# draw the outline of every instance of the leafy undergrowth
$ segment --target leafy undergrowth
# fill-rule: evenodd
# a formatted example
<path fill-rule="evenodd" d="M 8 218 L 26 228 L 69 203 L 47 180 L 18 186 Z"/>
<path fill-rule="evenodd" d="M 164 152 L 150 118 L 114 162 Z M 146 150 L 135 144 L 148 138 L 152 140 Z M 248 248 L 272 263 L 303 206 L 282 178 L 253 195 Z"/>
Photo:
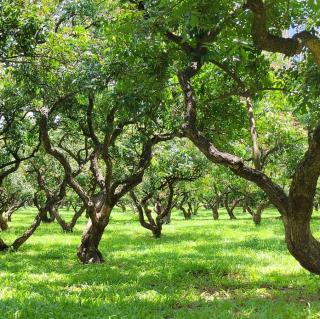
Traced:
<path fill-rule="evenodd" d="M 286 250 L 283 235 L 283 227 L 275 212 L 269 209 L 259 227 L 254 226 L 249 217 L 238 211 L 239 220 L 230 221 L 223 213 L 220 221 L 213 221 L 209 212 L 201 211 L 191 220 L 186 221 L 176 212 L 171 225 L 165 225 L 163 237 L 155 240 L 149 232 L 141 227 L 132 213 L 114 212 L 101 244 L 106 262 L 101 265 L 80 265 L 74 255 L 80 239 L 85 217 L 81 220 L 72 234 L 63 234 L 57 224 L 43 224 L 29 241 L 16 253 L 0 254 L 0 318 L 82 319 L 115 318 L 220 318 L 320 318 L 320 283 L 318 277 L 302 269 Z M 30 209 L 16 214 L 7 232 L 1 234 L 2 238 L 9 242 L 31 222 L 36 211 Z M 319 220 L 315 218 L 312 225 L 315 230 L 319 229 Z M 64 216 L 69 217 L 68 213 L 64 212 Z"/>

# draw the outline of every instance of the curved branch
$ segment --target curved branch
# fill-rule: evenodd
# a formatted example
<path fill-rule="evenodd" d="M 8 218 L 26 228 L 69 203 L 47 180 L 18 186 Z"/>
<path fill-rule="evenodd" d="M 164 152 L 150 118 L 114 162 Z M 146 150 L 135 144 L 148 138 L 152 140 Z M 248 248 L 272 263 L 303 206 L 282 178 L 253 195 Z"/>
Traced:
<path fill-rule="evenodd" d="M 293 56 L 302 52 L 303 47 L 307 47 L 311 52 L 319 68 L 320 68 L 320 39 L 309 32 L 305 31 L 296 34 L 291 38 L 285 38 L 271 34 L 268 30 L 267 22 L 267 10 L 262 0 L 248 0 L 245 7 L 252 11 L 253 15 L 252 31 L 251 31 L 254 43 L 259 49 L 276 53 L 282 53 L 288 56 Z"/>
<path fill-rule="evenodd" d="M 292 182 L 289 195 L 290 197 L 292 207 L 292 211 L 297 214 L 301 213 L 301 217 L 305 219 L 306 214 L 309 216 L 311 216 L 313 208 L 313 200 L 315 195 L 317 184 L 318 179 L 320 174 L 320 123 L 315 129 L 310 138 L 309 143 L 309 147 L 298 167 L 295 172 Z"/>
<path fill-rule="evenodd" d="M 54 147 L 52 146 L 50 138 L 48 132 L 48 121 L 49 109 L 45 107 L 40 110 L 40 135 L 46 152 L 58 160 L 63 167 L 65 172 L 65 176 L 68 183 L 79 196 L 86 204 L 90 204 L 90 199 L 87 193 L 83 189 L 77 181 L 73 178 L 73 174 L 71 166 L 64 154 Z"/>
<path fill-rule="evenodd" d="M 199 132 L 196 127 L 196 100 L 194 91 L 191 83 L 190 68 L 189 66 L 186 70 L 179 73 L 179 80 L 184 94 L 186 107 L 185 122 L 183 129 L 185 136 L 189 138 L 208 159 L 214 163 L 221 164 L 227 167 L 237 175 L 255 183 L 262 189 L 264 190 L 272 202 L 279 210 L 283 214 L 288 210 L 288 197 L 280 186 L 275 183 L 267 176 L 262 172 L 256 169 L 253 169 L 245 166 L 243 159 L 234 155 L 220 151 Z"/>

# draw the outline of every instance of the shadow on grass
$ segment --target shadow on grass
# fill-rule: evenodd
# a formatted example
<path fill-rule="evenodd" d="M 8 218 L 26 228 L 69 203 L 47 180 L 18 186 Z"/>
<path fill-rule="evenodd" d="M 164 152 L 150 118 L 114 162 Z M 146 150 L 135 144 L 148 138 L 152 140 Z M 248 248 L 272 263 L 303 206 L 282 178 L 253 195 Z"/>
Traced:
<path fill-rule="evenodd" d="M 79 244 L 84 218 L 73 234 L 62 234 L 58 225 L 42 225 L 29 242 L 23 246 L 20 252 L 0 254 L 0 318 L 78 318 L 239 318 L 305 318 L 308 311 L 312 313 L 320 311 L 318 278 L 303 271 L 292 271 L 276 256 L 290 258 L 284 243 L 281 221 L 268 218 L 260 227 L 256 227 L 245 219 L 230 222 L 226 220 L 219 222 L 206 223 L 206 219 L 202 217 L 193 221 L 173 220 L 173 225 L 164 228 L 164 236 L 155 240 L 148 231 L 141 229 L 135 220 L 113 220 L 106 232 L 100 247 L 107 262 L 100 265 L 81 265 L 76 259 L 76 248 Z M 22 232 L 31 215 L 16 221 L 14 233 Z M 310 311 L 308 303 L 314 307 Z"/>

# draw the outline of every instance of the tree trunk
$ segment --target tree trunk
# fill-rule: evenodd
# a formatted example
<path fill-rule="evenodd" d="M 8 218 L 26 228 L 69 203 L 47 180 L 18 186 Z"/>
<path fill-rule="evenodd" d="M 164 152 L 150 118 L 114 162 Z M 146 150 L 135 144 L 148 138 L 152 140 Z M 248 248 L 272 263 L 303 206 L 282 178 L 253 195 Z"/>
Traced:
<path fill-rule="evenodd" d="M 212 210 L 213 218 L 214 220 L 218 220 L 219 218 L 219 208 L 221 203 L 222 197 L 221 195 L 217 195 L 214 200 L 210 203 L 210 206 Z M 217 191 L 216 192 L 217 194 Z"/>
<path fill-rule="evenodd" d="M 77 255 L 80 261 L 85 264 L 94 263 L 100 263 L 104 262 L 102 254 L 98 248 L 100 242 L 106 225 L 105 226 L 92 224 L 91 220 L 89 219 L 87 226 L 84 232 L 82 237 L 80 246 L 78 247 L 78 251 Z"/>
<path fill-rule="evenodd" d="M 71 229 L 72 232 L 74 228 L 74 227 L 78 220 L 82 215 L 85 210 L 85 206 L 83 206 L 78 210 L 79 211 L 75 210 L 75 214 L 73 215 L 72 219 L 68 225 L 69 229 Z"/>
<path fill-rule="evenodd" d="M 162 233 L 162 225 L 155 225 L 157 226 L 153 227 L 152 232 L 154 237 L 156 238 L 160 238 Z"/>
<path fill-rule="evenodd" d="M 229 203 L 228 196 L 226 193 L 225 200 L 225 207 L 229 216 L 230 220 L 234 220 L 237 219 L 233 212 L 233 211 L 236 206 L 238 202 L 239 201 L 233 201 L 231 208 L 229 207 Z"/>
<path fill-rule="evenodd" d="M 170 210 L 166 216 L 164 216 L 163 220 L 163 224 L 170 224 L 171 222 L 171 218 L 172 210 Z"/>
<path fill-rule="evenodd" d="M 297 259 L 302 266 L 313 273 L 320 274 L 320 242 L 315 239 L 312 235 L 310 229 L 310 220 L 297 220 L 297 218 L 291 217 L 283 217 L 283 220 L 285 228 L 285 236 L 288 249 L 293 256 Z"/>
<path fill-rule="evenodd" d="M 6 213 L 6 218 L 8 222 L 11 222 L 12 220 L 12 216 L 15 211 L 16 210 L 10 210 L 10 211 Z"/>
<path fill-rule="evenodd" d="M 188 206 L 190 211 L 191 211 L 192 215 L 196 216 L 198 212 L 200 205 L 197 203 L 191 204 L 193 203 L 188 202 Z"/>
<path fill-rule="evenodd" d="M 233 212 L 234 211 L 229 210 L 228 213 L 229 216 L 231 220 L 233 220 L 237 219 Z"/>
<path fill-rule="evenodd" d="M 85 264 L 94 263 L 100 263 L 104 262 L 102 254 L 98 248 L 103 234 L 105 229 L 109 222 L 109 218 L 112 210 L 112 207 L 103 206 L 100 213 L 97 214 L 97 220 L 93 223 L 90 216 L 87 225 L 83 233 L 80 245 L 78 249 L 77 255 L 80 261 Z"/>
<path fill-rule="evenodd" d="M 180 206 L 180 208 L 183 213 L 185 220 L 190 220 L 192 218 L 192 214 L 190 210 L 185 209 L 183 206 Z"/>
<path fill-rule="evenodd" d="M 5 244 L 3 240 L 0 238 L 0 251 L 6 251 L 9 247 L 9 246 Z"/>
<path fill-rule="evenodd" d="M 300 263 L 303 267 L 316 274 L 320 274 L 320 243 L 312 235 L 310 229 L 310 223 L 312 212 L 312 206 L 320 173 L 320 122 L 308 137 L 309 146 L 303 158 L 296 168 L 290 188 L 289 197 L 280 185 L 276 184 L 263 172 L 246 166 L 242 159 L 232 154 L 221 152 L 197 129 L 197 112 L 196 95 L 190 80 L 201 70 L 202 64 L 201 57 L 193 60 L 189 66 L 178 73 L 179 82 L 184 93 L 185 103 L 185 122 L 182 127 L 186 137 L 190 139 L 207 158 L 214 163 L 226 166 L 236 175 L 254 183 L 266 193 L 269 199 L 282 215 L 285 227 L 286 240 L 289 251 Z M 295 55 L 297 47 L 301 46 L 301 38 L 289 40 L 271 36 L 266 29 L 266 14 L 262 1 L 250 0 L 246 5 L 254 12 L 253 33 L 254 42 L 267 51 L 277 52 L 292 51 Z M 312 53 L 320 51 L 319 41 L 309 38 L 305 44 L 310 49 Z M 319 65 L 320 67 L 320 55 L 314 54 Z M 290 42 L 292 50 L 288 50 L 288 41 Z"/>
<path fill-rule="evenodd" d="M 260 225 L 261 221 L 261 219 L 262 211 L 257 211 L 257 212 L 253 214 L 253 221 L 257 226 Z"/>
<path fill-rule="evenodd" d="M 3 231 L 4 231 L 8 229 L 8 225 L 7 220 L 2 216 L 4 215 L 0 214 L 0 230 Z"/>
<path fill-rule="evenodd" d="M 247 194 L 244 194 L 243 203 L 243 213 L 246 213 L 248 211 L 249 199 Z"/>
<path fill-rule="evenodd" d="M 18 250 L 22 244 L 24 244 L 33 234 L 40 225 L 42 220 L 43 215 L 41 214 L 44 214 L 40 211 L 35 218 L 33 222 L 29 228 L 19 237 L 17 238 L 11 246 L 14 250 Z"/>
<path fill-rule="evenodd" d="M 219 219 L 219 215 L 218 206 L 216 205 L 215 204 L 212 208 L 213 218 L 214 220 L 218 220 Z"/>
<path fill-rule="evenodd" d="M 52 213 L 55 219 L 61 227 L 64 232 L 72 232 L 72 230 L 69 226 L 61 216 L 59 213 L 57 208 L 53 208 L 52 211 Z"/>
<path fill-rule="evenodd" d="M 50 223 L 54 222 L 55 218 L 55 217 L 52 211 L 48 211 L 48 212 L 43 213 L 42 222 L 46 223 Z M 48 213 L 49 215 L 51 217 L 48 217 Z"/>
<path fill-rule="evenodd" d="M 261 221 L 261 219 L 262 213 L 265 208 L 267 208 L 270 203 L 268 200 L 266 201 L 261 202 L 259 206 L 257 208 L 256 212 L 253 213 L 253 220 L 255 224 L 256 225 L 260 225 Z"/>
<path fill-rule="evenodd" d="M 260 225 L 261 221 L 262 213 L 265 208 L 267 208 L 270 203 L 270 201 L 266 200 L 268 201 L 264 201 L 259 204 L 255 211 L 248 205 L 247 204 L 246 209 L 248 212 L 252 217 L 253 221 L 255 224 L 256 225 Z"/>

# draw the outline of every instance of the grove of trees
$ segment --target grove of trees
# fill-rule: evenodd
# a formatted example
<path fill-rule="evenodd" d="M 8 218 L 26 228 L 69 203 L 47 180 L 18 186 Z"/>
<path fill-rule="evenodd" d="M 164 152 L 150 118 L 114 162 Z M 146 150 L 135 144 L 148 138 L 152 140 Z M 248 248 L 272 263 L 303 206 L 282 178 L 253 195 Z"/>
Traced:
<path fill-rule="evenodd" d="M 263 221 L 263 209 L 275 206 L 284 225 L 284 236 L 288 250 L 301 266 L 313 273 L 320 274 L 320 243 L 312 234 L 310 227 L 313 211 L 319 206 L 320 144 L 320 1 L 222 0 L 215 1 L 167 0 L 92 0 L 58 1 L 1 0 L 0 5 L 0 234 L 0 250 L 4 253 L 17 249 L 44 223 L 58 222 L 63 232 L 72 232 L 80 216 L 86 216 L 87 224 L 79 241 L 77 256 L 82 263 L 102 263 L 104 258 L 99 246 L 102 237 L 108 226 L 113 209 L 118 206 L 135 212 L 141 225 L 155 237 L 160 237 L 171 217 L 172 210 L 179 210 L 186 219 L 193 219 L 200 206 L 211 211 L 214 228 L 219 224 L 219 209 L 225 208 L 231 220 L 236 219 L 235 208 L 241 206 L 257 226 Z M 5 242 L 2 236 L 10 226 L 11 217 L 22 207 L 33 206 L 37 212 L 32 224 L 12 243 Z M 65 220 L 58 211 L 64 206 L 73 211 L 72 220 Z"/>

